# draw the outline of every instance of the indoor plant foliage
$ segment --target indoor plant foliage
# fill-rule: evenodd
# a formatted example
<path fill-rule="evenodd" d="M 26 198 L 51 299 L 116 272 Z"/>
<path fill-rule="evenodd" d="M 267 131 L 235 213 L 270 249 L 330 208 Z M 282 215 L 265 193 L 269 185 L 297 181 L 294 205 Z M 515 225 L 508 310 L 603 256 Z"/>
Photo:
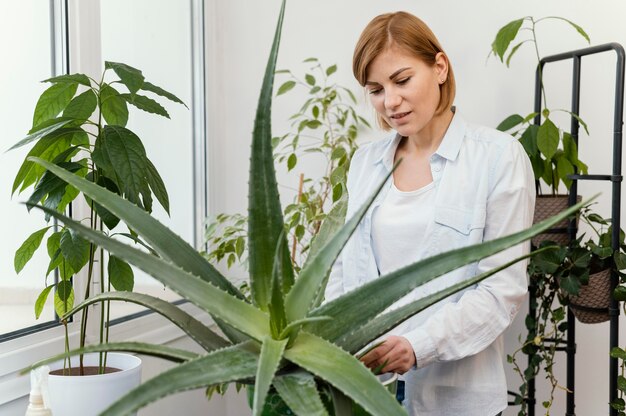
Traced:
<path fill-rule="evenodd" d="M 555 112 L 566 112 L 580 123 L 588 134 L 587 126 L 578 115 L 566 110 L 549 108 L 546 97 L 544 84 L 540 73 L 540 80 L 544 107 L 541 114 L 532 112 L 524 116 L 517 114 L 509 115 L 497 128 L 502 131 L 507 131 L 519 139 L 530 159 L 537 184 L 538 195 L 541 193 L 540 181 L 550 188 L 552 195 L 557 195 L 561 181 L 568 190 L 572 182 L 567 175 L 574 174 L 576 170 L 586 174 L 587 167 L 578 157 L 577 146 L 571 134 L 558 127 L 549 116 Z M 512 21 L 499 30 L 491 46 L 491 52 L 509 67 L 512 58 L 522 45 L 528 43 L 533 44 L 538 65 L 541 58 L 539 53 L 538 42 L 535 29 L 537 24 L 550 20 L 560 20 L 568 23 L 589 43 L 589 37 L 580 26 L 564 18 L 551 16 L 538 19 L 529 16 Z M 540 123 L 542 115 L 544 120 Z M 517 43 L 512 42 L 517 39 Z"/>
<path fill-rule="evenodd" d="M 291 188 L 298 187 L 293 202 L 285 207 L 283 211 L 285 230 L 288 235 L 292 262 L 297 272 L 301 268 L 314 237 L 318 234 L 322 223 L 330 210 L 346 193 L 345 186 L 346 175 L 350 160 L 357 147 L 358 132 L 364 126 L 369 128 L 369 123 L 355 112 L 356 98 L 350 90 L 334 82 L 332 76 L 336 73 L 337 65 L 323 66 L 317 58 L 307 58 L 304 63 L 312 65 L 303 77 L 298 77 L 290 70 L 279 70 L 275 73 L 288 75 L 289 79 L 283 82 L 277 90 L 276 97 L 297 90 L 306 90 L 306 99 L 299 110 L 290 117 L 292 130 L 282 135 L 271 138 L 275 162 L 292 174 L 301 160 L 306 157 L 320 157 L 323 162 L 322 173 L 306 176 L 300 172 L 297 182 L 293 180 Z M 219 214 L 207 225 L 206 240 L 209 245 L 207 259 L 219 261 L 225 258 L 228 268 L 237 262 L 246 266 L 247 226 L 247 216 L 240 214 Z"/>
<path fill-rule="evenodd" d="M 405 319 L 452 293 L 474 284 L 521 259 L 515 259 L 499 268 L 455 285 L 382 315 L 387 308 L 416 287 L 454 269 L 520 243 L 574 213 L 578 205 L 550 220 L 510 236 L 431 257 L 376 280 L 327 303 L 322 303 L 324 289 L 331 266 L 376 195 L 335 232 L 329 225 L 320 234 L 328 232 L 324 245 L 310 251 L 308 260 L 297 274 L 291 262 L 275 176 L 271 143 L 270 114 L 274 73 L 284 11 L 284 0 L 266 71 L 256 115 L 251 154 L 248 222 L 249 266 L 251 297 L 250 302 L 198 252 L 140 208 L 105 189 L 41 159 L 32 159 L 87 195 L 126 223 L 152 247 L 156 254 L 138 249 L 74 221 L 47 207 L 40 207 L 83 237 L 145 271 L 215 318 L 226 338 L 222 338 L 175 306 L 138 293 L 112 292 L 99 295 L 78 306 L 72 313 L 94 302 L 119 299 L 147 305 L 179 326 L 207 351 L 200 355 L 167 347 L 135 343 L 109 344 L 89 347 L 83 350 L 128 350 L 164 357 L 181 363 L 140 386 L 104 412 L 105 416 L 127 414 L 168 394 L 188 389 L 212 386 L 232 382 L 254 382 L 253 415 L 261 414 L 268 391 L 272 385 L 290 408 L 298 415 L 329 414 L 317 391 L 326 390 L 332 395 L 335 414 L 345 414 L 346 396 L 374 415 L 405 414 L 396 399 L 379 383 L 373 373 L 354 357 L 355 353 Z"/>
<path fill-rule="evenodd" d="M 146 80 L 140 70 L 121 63 L 105 62 L 105 69 L 99 81 L 82 74 L 61 75 L 44 81 L 53 84 L 41 94 L 34 111 L 33 124 L 28 136 L 10 149 L 34 143 L 15 177 L 12 193 L 33 190 L 27 202 L 29 208 L 38 203 L 55 212 L 62 213 L 80 194 L 79 190 L 63 181 L 29 158 L 36 156 L 121 196 L 147 212 L 152 212 L 153 196 L 169 214 L 168 194 L 159 173 L 148 158 L 140 138 L 126 127 L 129 116 L 128 104 L 145 111 L 169 118 L 168 112 L 155 100 L 144 94 L 152 94 L 183 104 L 177 97 Z M 15 270 L 19 273 L 28 262 L 47 236 L 46 246 L 50 261 L 46 274 L 46 285 L 35 303 L 35 313 L 38 318 L 48 297 L 53 290 L 56 314 L 63 317 L 74 305 L 74 290 L 71 278 L 83 269 L 87 268 L 84 298 L 89 299 L 92 280 L 99 267 L 101 293 L 112 290 L 131 291 L 134 285 L 133 272 L 129 265 L 119 257 L 109 256 L 105 270 L 105 258 L 97 258 L 97 246 L 82 238 L 69 228 L 50 224 L 30 235 L 15 254 Z M 89 216 L 80 220 L 93 229 L 114 230 L 120 219 L 102 206 L 87 198 Z M 100 319 L 100 343 L 108 338 L 108 310 L 103 306 Z M 81 324 L 80 347 L 84 346 L 87 321 L 87 309 L 83 309 Z M 115 234 L 142 244 L 133 230 Z M 58 268 L 58 278 L 56 283 L 49 274 Z M 66 329 L 67 336 L 67 319 L 62 319 Z M 51 218 L 48 212 L 46 222 Z"/>

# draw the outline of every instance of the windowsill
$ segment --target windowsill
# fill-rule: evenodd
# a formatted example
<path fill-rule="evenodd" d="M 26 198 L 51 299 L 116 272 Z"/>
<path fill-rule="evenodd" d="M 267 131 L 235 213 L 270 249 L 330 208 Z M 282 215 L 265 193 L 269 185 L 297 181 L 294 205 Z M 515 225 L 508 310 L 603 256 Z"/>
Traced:
<path fill-rule="evenodd" d="M 12 340 L 0 344 L 0 406 L 29 395 L 30 381 L 29 374 L 19 376 L 19 371 L 37 361 L 63 351 L 64 336 L 62 327 L 57 327 Z M 166 344 L 186 336 L 181 330 L 159 315 L 153 313 L 120 323 L 111 327 L 110 340 L 120 340 L 144 342 L 158 344 Z M 211 320 L 207 314 L 190 304 L 185 304 L 178 306 L 206 324 L 210 324 Z M 72 323 L 70 333 L 70 345 L 76 345 L 78 338 L 78 325 Z"/>

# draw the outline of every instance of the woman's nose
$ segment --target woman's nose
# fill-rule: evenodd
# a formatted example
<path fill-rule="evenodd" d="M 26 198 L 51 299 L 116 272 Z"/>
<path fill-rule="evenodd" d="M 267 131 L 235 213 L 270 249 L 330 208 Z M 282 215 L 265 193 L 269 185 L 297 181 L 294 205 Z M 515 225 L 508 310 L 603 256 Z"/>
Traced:
<path fill-rule="evenodd" d="M 387 109 L 391 109 L 395 108 L 400 105 L 400 104 L 402 100 L 401 96 L 397 93 L 393 91 L 386 91 L 385 98 L 385 106 Z"/>

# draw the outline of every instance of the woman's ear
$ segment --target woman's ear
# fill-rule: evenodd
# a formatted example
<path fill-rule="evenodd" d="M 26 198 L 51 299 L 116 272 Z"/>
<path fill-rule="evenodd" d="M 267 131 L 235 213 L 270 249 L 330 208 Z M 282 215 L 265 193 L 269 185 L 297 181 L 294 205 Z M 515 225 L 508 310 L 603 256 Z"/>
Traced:
<path fill-rule="evenodd" d="M 447 79 L 448 71 L 448 57 L 442 52 L 436 53 L 434 67 L 438 77 L 440 83 L 444 83 Z"/>

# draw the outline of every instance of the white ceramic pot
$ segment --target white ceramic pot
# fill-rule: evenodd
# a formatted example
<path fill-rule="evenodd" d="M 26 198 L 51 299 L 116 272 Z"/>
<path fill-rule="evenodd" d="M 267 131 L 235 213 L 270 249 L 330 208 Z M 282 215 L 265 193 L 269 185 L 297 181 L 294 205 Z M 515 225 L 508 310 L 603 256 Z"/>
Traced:
<path fill-rule="evenodd" d="M 108 353 L 107 366 L 122 370 L 113 373 L 98 375 L 74 376 L 48 375 L 49 405 L 54 416 L 96 416 L 129 391 L 141 383 L 141 360 L 134 355 L 119 353 Z M 84 366 L 98 366 L 99 353 L 84 355 Z M 51 371 L 63 368 L 63 361 L 50 365 Z M 72 364 L 75 368 L 79 362 L 78 357 L 72 357 Z"/>

